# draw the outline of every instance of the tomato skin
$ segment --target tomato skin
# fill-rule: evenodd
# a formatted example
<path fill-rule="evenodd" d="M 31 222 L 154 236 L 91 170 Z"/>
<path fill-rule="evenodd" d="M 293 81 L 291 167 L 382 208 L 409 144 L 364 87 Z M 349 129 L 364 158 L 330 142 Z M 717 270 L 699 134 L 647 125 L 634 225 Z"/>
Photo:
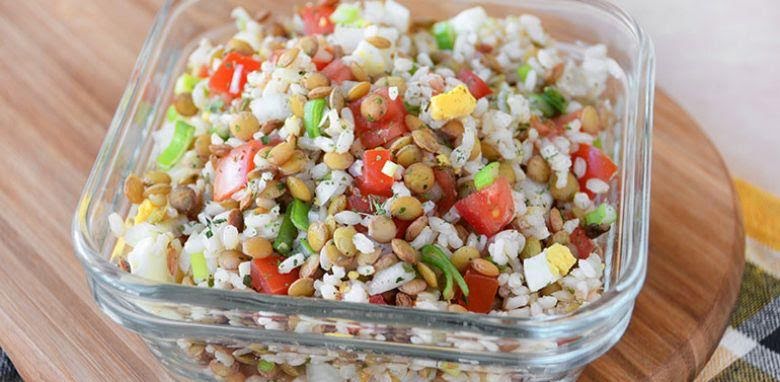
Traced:
<path fill-rule="evenodd" d="M 369 297 L 369 303 L 372 304 L 383 305 L 387 305 L 387 304 L 384 298 L 381 294 L 377 294 L 379 295 L 373 295 Z"/>
<path fill-rule="evenodd" d="M 465 300 L 464 306 L 469 311 L 477 313 L 488 313 L 492 308 L 499 286 L 497 278 L 483 275 L 475 271 L 470 266 L 463 277 L 469 289 L 469 296 Z"/>
<path fill-rule="evenodd" d="M 250 273 L 253 290 L 263 293 L 281 295 L 286 295 L 291 284 L 299 278 L 299 269 L 297 268 L 286 274 L 279 273 L 278 268 L 278 264 L 285 259 L 278 255 L 272 255 L 264 258 L 251 260 Z"/>
<path fill-rule="evenodd" d="M 355 122 L 355 132 L 359 137 L 364 147 L 370 149 L 387 144 L 397 137 L 409 131 L 404 121 L 406 112 L 400 93 L 395 100 L 390 100 L 388 88 L 381 88 L 374 91 L 373 94 L 377 94 L 383 97 L 387 105 L 387 112 L 381 119 L 371 122 L 364 118 L 360 112 L 360 105 L 366 97 L 357 100 L 350 103 L 349 107 L 353 114 Z"/>
<path fill-rule="evenodd" d="M 455 176 L 449 171 L 438 167 L 434 169 L 434 176 L 437 183 L 440 187 L 442 192 L 442 196 L 437 203 L 437 211 L 442 214 L 443 214 L 450 210 L 457 200 L 457 194 Z"/>
<path fill-rule="evenodd" d="M 397 218 L 393 218 L 396 228 L 397 231 L 396 238 L 400 239 L 404 239 L 406 232 L 407 228 L 414 222 L 411 220 L 402 220 Z"/>
<path fill-rule="evenodd" d="M 492 91 L 486 83 L 478 76 L 470 70 L 464 68 L 459 71 L 457 75 L 458 79 L 465 83 L 468 88 L 470 93 L 477 99 L 490 95 Z"/>
<path fill-rule="evenodd" d="M 583 259 L 587 259 L 592 252 L 595 248 L 595 245 L 591 239 L 586 235 L 585 230 L 581 227 L 577 227 L 570 236 L 570 242 L 577 250 L 578 258 Z"/>
<path fill-rule="evenodd" d="M 362 176 L 357 180 L 359 188 L 363 196 L 376 195 L 389 197 L 392 196 L 392 186 L 394 182 L 393 178 L 381 172 L 382 168 L 386 162 L 392 159 L 391 151 L 384 149 L 373 149 L 364 151 L 363 160 Z"/>
<path fill-rule="evenodd" d="M 493 184 L 462 199 L 455 204 L 457 211 L 478 233 L 491 236 L 499 231 L 512 220 L 515 211 L 511 187 L 505 178 L 499 177 Z"/>
<path fill-rule="evenodd" d="M 258 151 L 265 146 L 261 141 L 252 140 L 242 145 L 232 149 L 229 153 L 218 162 L 214 182 L 213 199 L 216 201 L 221 201 L 230 197 L 231 195 L 245 186 L 247 182 L 247 174 L 254 169 L 255 166 L 253 158 Z"/>
<path fill-rule="evenodd" d="M 236 98 L 240 95 L 247 80 L 247 75 L 251 72 L 259 70 L 261 63 L 248 56 L 235 52 L 231 52 L 226 55 L 218 69 L 214 73 L 209 80 L 208 85 L 210 90 L 215 93 L 220 94 L 230 99 Z M 230 88 L 235 75 L 239 75 L 238 87 Z"/>
<path fill-rule="evenodd" d="M 331 34 L 334 30 L 334 26 L 329 17 L 335 10 L 334 6 L 326 5 L 307 5 L 300 9 L 299 13 L 304 25 L 304 32 L 306 35 L 321 34 Z"/>
<path fill-rule="evenodd" d="M 586 163 L 586 172 L 578 181 L 580 185 L 580 190 L 587 193 L 589 197 L 593 198 L 594 194 L 587 188 L 587 181 L 594 178 L 599 179 L 605 182 L 609 182 L 616 173 L 618 168 L 606 154 L 598 148 L 585 144 L 580 144 L 578 150 L 572 154 L 571 160 L 573 164 L 577 158 L 583 159 Z"/>

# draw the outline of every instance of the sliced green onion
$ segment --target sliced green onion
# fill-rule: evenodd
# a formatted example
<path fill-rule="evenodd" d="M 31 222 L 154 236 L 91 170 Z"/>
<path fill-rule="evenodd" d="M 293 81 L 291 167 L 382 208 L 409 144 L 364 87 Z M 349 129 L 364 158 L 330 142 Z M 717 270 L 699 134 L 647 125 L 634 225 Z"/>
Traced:
<path fill-rule="evenodd" d="M 275 369 L 275 364 L 272 362 L 266 360 L 260 359 L 257 365 L 257 367 L 258 371 L 262 373 L 269 373 Z"/>
<path fill-rule="evenodd" d="M 466 298 L 469 294 L 469 288 L 464 279 L 458 270 L 446 255 L 441 248 L 434 244 L 429 244 L 422 247 L 421 251 L 422 255 L 421 258 L 424 263 L 440 269 L 445 277 L 445 286 L 442 291 L 442 295 L 445 299 L 449 300 L 454 297 L 454 292 L 452 288 L 453 279 L 457 283 L 463 294 Z"/>
<path fill-rule="evenodd" d="M 204 281 L 209 278 L 209 273 L 206 261 L 205 256 L 202 252 L 198 253 L 190 254 L 190 261 L 193 280 L 197 283 Z"/>
<path fill-rule="evenodd" d="M 567 101 L 554 87 L 546 87 L 542 94 L 531 94 L 529 97 L 532 107 L 539 109 L 546 118 L 551 118 L 566 111 L 567 105 Z"/>
<path fill-rule="evenodd" d="M 341 3 L 336 9 L 330 16 L 330 21 L 334 23 L 334 24 L 349 25 L 359 24 L 362 20 L 361 21 L 360 9 L 357 5 L 351 4 Z"/>
<path fill-rule="evenodd" d="M 170 143 L 160 154 L 157 159 L 157 163 L 160 168 L 164 170 L 168 170 L 176 164 L 186 152 L 193 141 L 195 129 L 194 127 L 181 120 L 177 120 L 175 125 L 174 134 Z"/>
<path fill-rule="evenodd" d="M 521 82 L 525 82 L 526 79 L 532 68 L 529 64 L 525 64 L 517 68 L 517 74 Z"/>
<path fill-rule="evenodd" d="M 442 50 L 452 50 L 454 46 L 455 38 L 456 36 L 455 31 L 450 22 L 442 21 L 443 22 L 438 22 L 433 25 L 432 30 L 433 35 L 437 43 L 438 48 Z"/>
<path fill-rule="evenodd" d="M 499 173 L 499 162 L 492 162 L 487 165 L 478 171 L 474 176 L 474 184 L 477 191 L 487 187 L 493 184 L 498 177 Z"/>
<path fill-rule="evenodd" d="M 177 78 L 174 89 L 174 94 L 178 95 L 184 93 L 192 93 L 195 86 L 200 80 L 198 77 L 185 73 Z"/>
<path fill-rule="evenodd" d="M 544 95 L 550 105 L 559 113 L 565 113 L 567 106 L 567 102 L 565 98 L 561 95 L 559 91 L 553 87 L 548 86 L 544 90 Z"/>
<path fill-rule="evenodd" d="M 166 118 L 168 122 L 173 122 L 179 118 L 180 116 L 176 110 L 174 106 L 171 106 L 167 109 L 166 114 Z"/>
<path fill-rule="evenodd" d="M 311 246 L 306 238 L 305 238 L 300 241 L 300 245 L 304 252 L 307 257 L 311 255 L 315 254 L 315 252 Z"/>
<path fill-rule="evenodd" d="M 606 225 L 611 224 L 616 221 L 617 215 L 616 211 L 614 207 L 606 203 L 603 203 L 594 210 L 585 215 L 585 225 Z"/>
<path fill-rule="evenodd" d="M 290 207 L 289 205 L 285 214 L 277 236 L 273 244 L 273 248 L 278 252 L 284 255 L 290 254 L 292 249 L 294 240 L 297 235 L 297 230 L 291 219 L 292 211 L 291 205 Z"/>
<path fill-rule="evenodd" d="M 597 137 L 593 142 L 593 146 L 600 149 L 603 149 L 603 144 L 600 137 Z"/>
<path fill-rule="evenodd" d="M 307 101 L 304 107 L 304 124 L 307 134 L 311 138 L 315 138 L 321 135 L 320 129 L 319 125 L 322 119 L 326 103 L 325 99 L 316 99 Z"/>
<path fill-rule="evenodd" d="M 309 213 L 309 205 L 298 199 L 294 199 L 290 205 L 291 215 L 290 217 L 293 225 L 299 230 L 307 230 L 309 226 L 308 211 Z"/>

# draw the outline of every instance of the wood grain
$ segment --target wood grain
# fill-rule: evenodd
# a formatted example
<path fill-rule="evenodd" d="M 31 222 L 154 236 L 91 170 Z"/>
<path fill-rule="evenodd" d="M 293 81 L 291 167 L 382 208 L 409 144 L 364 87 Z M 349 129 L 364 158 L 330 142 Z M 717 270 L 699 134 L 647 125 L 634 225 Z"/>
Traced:
<path fill-rule="evenodd" d="M 0 193 L 0 345 L 8 352 L 24 378 L 29 381 L 77 380 L 144 381 L 167 379 L 164 372 L 140 339 L 103 316 L 93 303 L 84 274 L 72 252 L 69 233 L 71 217 L 80 192 L 160 0 L 114 2 L 66 0 L 0 1 L 0 156 L 5 164 Z M 657 97 L 649 271 L 646 285 L 636 304 L 634 317 L 624 338 L 615 348 L 584 371 L 583 381 L 668 380 L 691 379 L 704 364 L 720 338 L 737 294 L 743 263 L 743 235 L 731 181 L 720 157 L 692 119 L 660 91 Z"/>

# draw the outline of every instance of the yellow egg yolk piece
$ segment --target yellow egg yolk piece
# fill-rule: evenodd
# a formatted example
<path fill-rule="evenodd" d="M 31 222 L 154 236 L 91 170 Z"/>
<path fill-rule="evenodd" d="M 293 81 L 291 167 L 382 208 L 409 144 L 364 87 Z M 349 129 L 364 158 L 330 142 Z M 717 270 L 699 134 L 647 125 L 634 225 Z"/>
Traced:
<path fill-rule="evenodd" d="M 546 249 L 545 248 L 546 259 L 553 273 L 562 276 L 567 274 L 571 268 L 576 262 L 576 258 L 572 254 L 569 248 L 558 243 L 556 243 Z"/>
<path fill-rule="evenodd" d="M 431 117 L 436 120 L 448 120 L 463 117 L 472 113 L 476 106 L 476 100 L 469 91 L 467 87 L 463 85 L 460 85 L 447 92 L 435 96 L 431 98 L 430 111 Z"/>

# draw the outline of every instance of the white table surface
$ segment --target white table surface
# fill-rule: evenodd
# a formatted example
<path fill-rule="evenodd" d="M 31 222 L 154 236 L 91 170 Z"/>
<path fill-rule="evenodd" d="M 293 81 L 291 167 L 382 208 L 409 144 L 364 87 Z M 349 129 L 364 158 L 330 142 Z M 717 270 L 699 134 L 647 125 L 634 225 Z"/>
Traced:
<path fill-rule="evenodd" d="M 718 147 L 733 175 L 780 195 L 780 84 L 780 1 L 774 0 L 611 0 L 629 11 L 650 34 L 656 49 L 657 84 L 665 90 L 694 117 Z"/>

